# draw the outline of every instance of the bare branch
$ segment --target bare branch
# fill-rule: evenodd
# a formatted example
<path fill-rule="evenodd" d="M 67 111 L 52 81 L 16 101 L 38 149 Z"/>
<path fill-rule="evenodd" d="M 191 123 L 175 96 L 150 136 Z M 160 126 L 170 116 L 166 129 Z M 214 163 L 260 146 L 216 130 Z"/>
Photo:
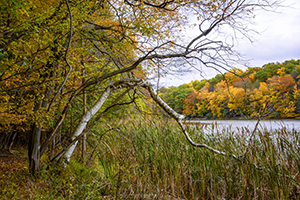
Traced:
<path fill-rule="evenodd" d="M 58 95 L 64 86 L 72 70 L 72 66 L 69 63 L 67 57 L 72 40 L 73 34 L 72 29 L 73 31 L 73 24 L 72 26 L 73 22 L 72 15 L 68 0 L 66 0 L 66 4 L 68 9 L 70 22 L 70 34 L 69 39 L 66 50 L 65 54 L 64 59 L 66 63 L 69 68 L 69 70 L 65 77 L 64 81 L 63 82 L 55 95 L 52 100 L 50 104 L 49 103 L 49 107 L 48 110 L 50 108 L 56 99 Z"/>
<path fill-rule="evenodd" d="M 224 156 L 228 156 L 238 159 L 238 158 L 236 155 L 232 154 L 226 154 L 226 153 L 213 148 L 205 144 L 199 144 L 194 142 L 190 137 L 185 127 L 182 123 L 182 120 L 186 117 L 177 113 L 170 107 L 161 99 L 150 85 L 151 84 L 145 83 L 144 83 L 143 87 L 145 87 L 149 92 L 154 101 L 167 113 L 173 118 L 174 118 L 181 128 L 183 133 L 185 134 L 186 138 L 191 145 L 196 147 L 205 148 L 216 153 Z"/>

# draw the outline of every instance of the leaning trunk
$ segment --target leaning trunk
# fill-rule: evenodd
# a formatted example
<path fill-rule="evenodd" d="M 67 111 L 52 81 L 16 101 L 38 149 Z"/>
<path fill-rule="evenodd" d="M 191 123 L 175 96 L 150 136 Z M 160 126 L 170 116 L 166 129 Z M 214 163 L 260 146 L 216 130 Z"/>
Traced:
<path fill-rule="evenodd" d="M 85 128 L 87 124 L 90 120 L 98 111 L 102 106 L 105 101 L 112 92 L 113 91 L 113 87 L 112 86 L 108 86 L 105 90 L 100 98 L 91 109 L 88 110 L 83 116 L 72 137 L 72 141 L 73 141 L 82 133 Z M 72 155 L 78 142 L 77 140 L 74 144 L 73 144 L 65 151 L 64 155 L 65 161 L 64 159 L 65 164 L 69 163 L 71 155 Z M 57 158 L 55 159 L 59 159 L 61 158 Z"/>
<path fill-rule="evenodd" d="M 112 85 L 107 86 L 107 87 L 104 91 L 101 96 L 95 104 L 88 110 L 85 113 L 82 117 L 78 125 L 75 130 L 74 134 L 72 136 L 72 143 L 64 150 L 55 157 L 52 161 L 52 163 L 56 163 L 60 161 L 62 161 L 65 166 L 67 166 L 78 142 L 78 140 L 80 136 L 83 132 L 91 118 L 97 113 L 102 106 L 105 101 L 109 96 L 112 92 L 121 88 L 128 87 L 135 87 L 142 83 L 142 81 L 138 79 L 133 79 L 131 80 L 121 80 L 117 82 L 116 82 Z M 65 158 L 62 160 L 60 159 Z"/>

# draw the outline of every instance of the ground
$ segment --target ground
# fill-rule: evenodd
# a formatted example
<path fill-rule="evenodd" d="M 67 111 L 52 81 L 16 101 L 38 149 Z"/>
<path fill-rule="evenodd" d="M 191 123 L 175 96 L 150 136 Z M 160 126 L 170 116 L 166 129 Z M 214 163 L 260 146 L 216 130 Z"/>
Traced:
<path fill-rule="evenodd" d="M 14 199 L 27 199 L 28 197 L 29 196 L 25 195 L 25 191 L 28 190 L 28 185 L 29 181 L 28 177 L 28 163 L 27 158 L 12 154 L 0 152 L 0 199 L 5 199 L 9 198 Z"/>

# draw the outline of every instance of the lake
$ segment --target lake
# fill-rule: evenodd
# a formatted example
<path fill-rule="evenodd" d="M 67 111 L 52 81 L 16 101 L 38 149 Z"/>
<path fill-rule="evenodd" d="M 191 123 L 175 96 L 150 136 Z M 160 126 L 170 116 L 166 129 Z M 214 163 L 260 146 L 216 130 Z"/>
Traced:
<path fill-rule="evenodd" d="M 185 122 L 193 124 L 194 123 L 213 124 L 218 127 L 219 130 L 222 130 L 222 128 L 231 128 L 231 130 L 235 130 L 238 128 L 246 127 L 247 129 L 252 130 L 254 129 L 257 122 L 257 120 L 188 120 Z M 281 128 L 286 127 L 287 131 L 289 131 L 296 130 L 294 131 L 300 132 L 300 120 L 261 120 L 259 126 L 257 127 L 261 130 L 273 131 L 283 129 Z"/>

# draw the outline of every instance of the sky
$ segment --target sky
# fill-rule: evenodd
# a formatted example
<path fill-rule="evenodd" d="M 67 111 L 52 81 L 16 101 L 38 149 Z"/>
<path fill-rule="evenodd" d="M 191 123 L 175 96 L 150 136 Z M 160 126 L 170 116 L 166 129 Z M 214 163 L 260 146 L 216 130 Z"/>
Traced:
<path fill-rule="evenodd" d="M 252 27 L 261 34 L 254 36 L 255 40 L 252 44 L 249 40 L 244 40 L 239 42 L 239 44 L 234 48 L 243 55 L 245 59 L 249 60 L 249 67 L 261 67 L 265 64 L 272 62 L 276 63 L 277 62 L 281 63 L 287 60 L 295 59 L 296 60 L 300 59 L 300 0 L 284 0 L 283 4 L 289 7 L 281 7 L 276 10 L 276 12 L 262 12 L 256 13 Z M 193 80 L 202 80 L 203 78 L 198 72 L 188 73 L 190 72 L 176 76 L 170 75 L 160 80 L 160 86 L 177 86 L 182 84 L 191 82 Z M 204 78 L 209 79 L 215 76 L 217 72 L 210 70 L 204 69 L 205 74 Z M 245 70 L 245 67 L 239 67 Z"/>

